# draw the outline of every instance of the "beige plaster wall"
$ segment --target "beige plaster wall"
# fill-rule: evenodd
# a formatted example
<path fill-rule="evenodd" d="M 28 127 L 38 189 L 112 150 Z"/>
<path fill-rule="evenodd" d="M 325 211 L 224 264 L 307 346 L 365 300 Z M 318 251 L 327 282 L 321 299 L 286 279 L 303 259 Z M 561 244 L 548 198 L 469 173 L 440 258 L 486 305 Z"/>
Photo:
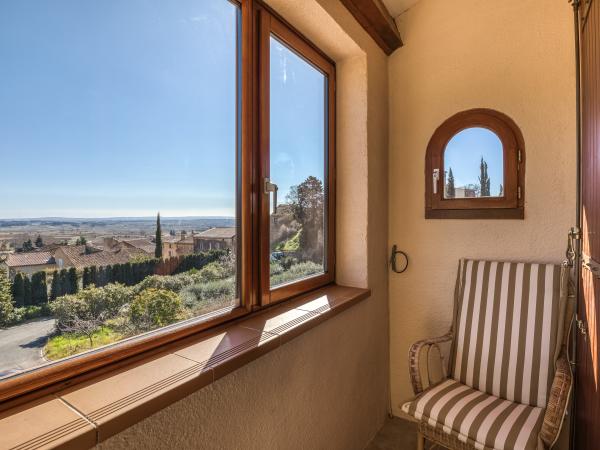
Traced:
<path fill-rule="evenodd" d="M 189 449 L 193 448 L 246 449 L 363 449 L 385 420 L 389 399 L 389 334 L 388 291 L 386 267 L 388 217 L 387 212 L 388 95 L 387 58 L 337 0 L 273 0 L 268 2 L 336 61 L 337 69 L 338 138 L 337 282 L 358 286 L 369 286 L 374 294 L 370 298 L 280 348 L 169 407 L 101 444 L 100 449 Z"/>
<path fill-rule="evenodd" d="M 575 190 L 575 81 L 572 12 L 568 3 L 561 0 L 510 0 L 494 1 L 472 0 L 422 0 L 398 18 L 405 46 L 394 53 L 389 61 L 390 105 L 389 224 L 389 245 L 396 244 L 411 257 L 411 265 L 405 274 L 390 276 L 391 383 L 393 412 L 399 413 L 401 402 L 412 395 L 407 368 L 407 352 L 409 345 L 417 339 L 439 335 L 447 331 L 451 321 L 453 287 L 458 257 L 464 257 L 546 261 L 558 262 L 563 259 L 568 228 L 574 225 Z M 507 114 L 515 120 L 524 134 L 527 155 L 525 221 L 424 220 L 424 162 L 426 146 L 435 128 L 454 113 L 474 107 L 492 108 Z"/>

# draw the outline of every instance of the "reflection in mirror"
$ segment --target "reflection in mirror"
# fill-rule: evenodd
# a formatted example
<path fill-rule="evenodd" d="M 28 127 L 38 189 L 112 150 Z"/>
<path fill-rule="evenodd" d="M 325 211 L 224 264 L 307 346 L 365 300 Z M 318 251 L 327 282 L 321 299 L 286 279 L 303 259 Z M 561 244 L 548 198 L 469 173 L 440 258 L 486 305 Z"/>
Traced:
<path fill-rule="evenodd" d="M 444 152 L 444 199 L 451 199 L 485 197 L 504 197 L 504 175 L 503 146 L 498 136 L 493 132 L 485 128 L 477 127 L 472 127 L 459 132 L 448 142 Z"/>

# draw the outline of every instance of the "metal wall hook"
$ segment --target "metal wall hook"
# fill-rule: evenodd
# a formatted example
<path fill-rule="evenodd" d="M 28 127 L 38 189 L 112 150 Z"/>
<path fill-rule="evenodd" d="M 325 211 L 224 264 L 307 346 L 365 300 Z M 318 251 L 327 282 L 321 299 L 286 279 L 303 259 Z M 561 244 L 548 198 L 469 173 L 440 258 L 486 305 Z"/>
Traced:
<path fill-rule="evenodd" d="M 397 245 L 393 245 L 392 250 L 390 261 L 392 270 L 397 273 L 402 273 L 406 271 L 408 267 L 409 263 L 409 259 L 407 254 L 404 252 L 397 249 Z M 403 267 L 399 270 L 398 270 L 396 262 L 397 254 L 401 254 L 404 258 L 405 259 L 405 263 Z"/>

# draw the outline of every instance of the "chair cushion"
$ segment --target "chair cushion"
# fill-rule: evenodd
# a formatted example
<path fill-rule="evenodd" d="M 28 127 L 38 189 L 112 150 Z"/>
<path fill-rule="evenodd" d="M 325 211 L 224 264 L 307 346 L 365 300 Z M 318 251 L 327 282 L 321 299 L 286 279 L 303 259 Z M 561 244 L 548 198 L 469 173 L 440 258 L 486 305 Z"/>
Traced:
<path fill-rule="evenodd" d="M 543 422 L 544 409 L 512 402 L 481 392 L 454 380 L 449 379 L 426 390 L 412 401 L 402 406 L 403 411 L 416 419 L 456 437 L 461 441 L 469 444 L 480 450 L 535 450 L 537 446 L 537 438 Z"/>
<path fill-rule="evenodd" d="M 538 407 L 545 408 L 554 372 L 554 360 L 560 333 L 562 304 L 560 293 L 561 267 L 557 265 L 463 260 L 457 290 L 455 324 L 456 336 L 452 364 L 452 378 L 466 385 L 504 399 Z"/>

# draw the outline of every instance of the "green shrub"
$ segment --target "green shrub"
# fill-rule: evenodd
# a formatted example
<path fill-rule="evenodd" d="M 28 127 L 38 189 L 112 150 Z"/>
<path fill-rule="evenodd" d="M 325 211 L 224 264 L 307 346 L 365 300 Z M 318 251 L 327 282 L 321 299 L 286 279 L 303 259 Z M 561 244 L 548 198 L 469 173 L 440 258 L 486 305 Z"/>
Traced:
<path fill-rule="evenodd" d="M 310 261 L 296 264 L 291 266 L 289 269 L 277 274 L 271 276 L 271 285 L 277 285 L 300 279 L 319 273 L 323 272 L 323 266 Z"/>
<path fill-rule="evenodd" d="M 25 321 L 30 320 L 37 318 L 49 316 L 50 314 L 50 308 L 46 305 L 41 305 L 37 306 L 32 306 L 20 307 L 14 308 L 12 315 L 10 324 L 17 324 Z"/>
<path fill-rule="evenodd" d="M 199 283 L 186 287 L 180 294 L 185 307 L 191 310 L 196 310 L 204 308 L 212 303 L 219 302 L 220 304 L 224 302 L 229 302 L 236 297 L 236 283 L 234 278 L 223 280 L 217 280 L 209 282 Z"/>
<path fill-rule="evenodd" d="M 139 293 L 149 288 L 169 290 L 175 292 L 179 292 L 184 288 L 188 286 L 201 281 L 201 278 L 199 274 L 182 273 L 182 274 L 168 276 L 154 275 L 146 278 L 142 282 L 135 286 L 136 293 Z"/>
<path fill-rule="evenodd" d="M 51 310 L 57 321 L 57 328 L 62 331 L 75 332 L 83 333 L 83 331 L 77 329 L 83 326 L 89 328 L 94 323 L 100 326 L 107 320 L 116 317 L 123 306 L 132 301 L 134 294 L 132 288 L 117 284 L 110 284 L 102 288 L 98 288 L 91 286 L 73 295 L 68 295 L 60 297 L 51 303 Z"/>
<path fill-rule="evenodd" d="M 207 282 L 213 281 L 225 278 L 227 277 L 227 268 L 223 266 L 220 262 L 211 262 L 201 269 L 199 272 L 200 277 L 202 281 Z"/>
<path fill-rule="evenodd" d="M 129 318 L 132 324 L 140 330 L 149 330 L 168 325 L 177 321 L 183 311 L 181 300 L 178 295 L 169 290 L 149 288 L 139 293 L 134 299 L 130 306 L 129 313 Z"/>
<path fill-rule="evenodd" d="M 13 301 L 12 296 L 12 287 L 10 282 L 5 271 L 0 271 L 0 326 L 5 326 L 9 324 L 12 320 L 14 309 Z"/>
<path fill-rule="evenodd" d="M 299 262 L 297 258 L 292 256 L 286 256 L 281 259 L 280 263 L 283 269 L 287 271 L 288 270 L 293 266 L 298 264 Z"/>
<path fill-rule="evenodd" d="M 279 261 L 271 261 L 270 264 L 270 274 L 271 276 L 283 273 L 284 270 L 282 266 Z"/>

